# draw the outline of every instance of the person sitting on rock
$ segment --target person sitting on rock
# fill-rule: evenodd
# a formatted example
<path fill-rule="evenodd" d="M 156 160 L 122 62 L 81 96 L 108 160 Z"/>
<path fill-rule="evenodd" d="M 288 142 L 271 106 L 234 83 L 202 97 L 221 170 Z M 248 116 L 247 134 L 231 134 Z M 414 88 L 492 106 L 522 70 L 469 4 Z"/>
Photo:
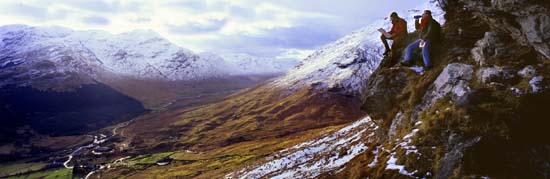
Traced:
<path fill-rule="evenodd" d="M 404 60 L 401 64 L 405 66 L 410 66 L 412 62 L 413 51 L 422 48 L 422 54 L 424 65 L 424 69 L 426 70 L 430 69 L 433 65 L 430 59 L 430 51 L 433 44 L 439 41 L 439 37 L 441 36 L 441 26 L 438 22 L 433 19 L 432 14 L 430 10 L 425 10 L 421 17 L 422 17 L 419 24 L 419 20 L 420 16 L 415 16 L 415 27 L 418 32 L 419 30 L 419 39 L 418 39 L 407 46 L 405 50 Z"/>
<path fill-rule="evenodd" d="M 381 38 L 385 48 L 384 56 L 388 55 L 392 49 L 393 49 L 397 47 L 397 45 L 401 44 L 403 39 L 407 36 L 407 23 L 404 19 L 400 18 L 396 12 L 392 12 L 390 16 L 390 21 L 391 19 L 392 26 L 391 30 L 388 32 L 381 28 L 377 30 L 382 33 Z M 395 42 L 392 44 L 392 48 L 391 50 L 390 47 L 388 44 L 387 40 L 392 40 Z"/>

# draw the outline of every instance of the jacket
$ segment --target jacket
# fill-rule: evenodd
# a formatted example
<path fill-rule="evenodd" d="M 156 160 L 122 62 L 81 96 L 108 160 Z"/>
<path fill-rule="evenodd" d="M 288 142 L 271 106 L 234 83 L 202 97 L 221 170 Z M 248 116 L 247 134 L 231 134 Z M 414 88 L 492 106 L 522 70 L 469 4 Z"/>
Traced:
<path fill-rule="evenodd" d="M 441 36 L 441 26 L 438 22 L 433 19 L 430 19 L 424 27 L 420 28 L 420 25 L 418 20 L 415 20 L 415 26 L 416 30 L 420 31 L 419 36 L 420 39 L 424 40 L 428 40 L 432 41 L 437 42 L 440 40 Z"/>
<path fill-rule="evenodd" d="M 402 38 L 406 36 L 407 34 L 407 23 L 404 19 L 400 18 L 399 18 L 395 24 L 394 23 L 389 33 L 393 35 L 397 38 Z"/>

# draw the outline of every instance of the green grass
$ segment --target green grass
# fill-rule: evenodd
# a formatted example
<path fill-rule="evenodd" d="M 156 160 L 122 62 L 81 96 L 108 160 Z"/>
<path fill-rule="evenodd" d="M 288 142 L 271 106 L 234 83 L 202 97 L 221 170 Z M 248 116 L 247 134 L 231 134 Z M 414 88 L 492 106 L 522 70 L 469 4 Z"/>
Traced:
<path fill-rule="evenodd" d="M 39 170 L 45 167 L 48 164 L 41 162 L 29 162 L 29 160 L 23 160 L 21 161 L 13 162 L 2 164 L 0 164 L 0 177 L 18 174 L 19 173 L 23 173 L 35 171 Z"/>
<path fill-rule="evenodd" d="M 129 162 L 132 163 L 144 165 L 155 164 L 159 161 L 174 154 L 174 152 L 163 152 L 165 153 L 148 154 L 137 156 L 137 157 L 130 160 Z"/>
<path fill-rule="evenodd" d="M 72 178 L 72 169 L 61 168 L 59 169 L 55 169 L 49 170 L 42 172 L 31 173 L 31 174 L 14 177 L 9 177 L 9 179 L 68 179 Z"/>

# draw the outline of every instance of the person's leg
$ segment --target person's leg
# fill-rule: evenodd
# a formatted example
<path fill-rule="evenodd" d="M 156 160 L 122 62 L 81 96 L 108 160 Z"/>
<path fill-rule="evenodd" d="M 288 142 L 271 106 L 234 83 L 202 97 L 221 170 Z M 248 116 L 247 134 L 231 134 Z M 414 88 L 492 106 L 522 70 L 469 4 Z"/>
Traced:
<path fill-rule="evenodd" d="M 419 48 L 419 45 L 421 40 L 419 39 L 411 43 L 406 47 L 405 51 L 404 60 L 403 62 L 407 64 L 407 63 L 411 63 L 413 51 Z"/>
<path fill-rule="evenodd" d="M 426 40 L 425 43 L 424 47 L 422 49 L 422 53 L 424 65 L 427 68 L 431 68 L 432 66 L 430 58 L 430 53 L 431 47 L 430 40 Z"/>
<path fill-rule="evenodd" d="M 387 38 L 382 34 L 380 38 L 381 38 L 381 40 L 383 43 L 385 48 L 384 55 L 388 55 L 387 54 L 390 50 L 390 48 L 387 41 L 388 38 Z"/>

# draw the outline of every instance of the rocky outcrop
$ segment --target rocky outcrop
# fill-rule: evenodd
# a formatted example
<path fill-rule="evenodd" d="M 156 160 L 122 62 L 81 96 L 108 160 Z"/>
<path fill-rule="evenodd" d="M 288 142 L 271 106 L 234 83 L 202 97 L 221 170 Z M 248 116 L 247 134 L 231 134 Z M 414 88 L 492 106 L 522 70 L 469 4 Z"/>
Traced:
<path fill-rule="evenodd" d="M 528 65 L 530 66 L 527 66 L 521 70 L 517 73 L 518 75 L 524 78 L 530 78 L 534 77 L 537 73 L 535 67 L 532 66 L 532 65 Z"/>
<path fill-rule="evenodd" d="M 475 15 L 480 17 L 496 31 L 510 35 L 514 40 L 525 46 L 531 46 L 539 53 L 548 59 L 550 59 L 550 33 L 548 33 L 550 30 L 550 6 L 548 6 L 548 2 L 543 0 L 536 0 L 532 1 L 526 0 L 496 0 L 490 1 L 464 0 L 459 0 L 458 2 L 463 3 L 464 8 L 470 11 Z M 452 1 L 440 0 L 444 4 L 450 4 Z"/>
<path fill-rule="evenodd" d="M 436 59 L 439 63 L 435 68 L 420 76 L 407 78 L 388 72 L 388 67 L 379 67 L 369 79 L 363 100 L 363 108 L 376 119 L 382 118 L 387 119 L 375 135 L 380 145 L 386 152 L 373 152 L 374 159 L 360 159 L 354 164 L 384 162 L 379 166 L 373 164 L 365 167 L 369 174 L 361 175 L 376 178 L 400 178 L 406 175 L 419 178 L 475 178 L 490 177 L 549 178 L 544 172 L 549 170 L 547 165 L 550 161 L 542 152 L 546 150 L 550 144 L 546 139 L 539 139 L 529 128 L 542 132 L 534 126 L 547 124 L 542 113 L 531 108 L 548 103 L 541 100 L 548 97 L 548 70 L 547 60 L 550 56 L 548 42 L 548 15 L 544 10 L 548 10 L 548 5 L 543 5 L 542 1 L 501 0 L 491 1 L 441 1 L 450 12 L 444 28 L 447 36 L 442 52 L 443 56 Z M 487 25 L 473 26 L 465 26 L 463 15 L 472 14 L 476 22 Z M 473 37 L 469 32 L 475 32 L 482 34 L 470 42 L 459 37 L 463 36 Z M 536 142 L 530 143 L 523 142 L 532 139 Z M 338 176 L 350 176 L 349 172 Z M 480 30 L 474 27 L 485 27 Z"/>
<path fill-rule="evenodd" d="M 482 83 L 487 84 L 494 82 L 502 83 L 506 83 L 507 81 L 512 79 L 515 77 L 516 73 L 513 68 L 506 66 L 504 67 L 496 66 L 494 67 L 484 67 L 478 70 L 477 75 L 478 81 Z"/>
<path fill-rule="evenodd" d="M 380 71 L 376 74 L 370 77 L 367 84 L 365 88 L 365 93 L 362 98 L 363 104 L 362 109 L 364 109 L 369 115 L 375 119 L 384 119 L 388 117 L 388 113 L 394 108 L 397 101 L 397 97 L 401 92 L 408 82 L 409 76 L 405 71 L 399 70 L 387 70 L 383 71 Z"/>
<path fill-rule="evenodd" d="M 453 100 L 455 100 L 464 95 L 470 91 L 469 81 L 472 79 L 473 73 L 473 66 L 471 65 L 459 63 L 453 63 L 448 65 L 447 65 L 434 82 L 434 83 L 428 90 L 422 99 L 423 102 L 417 107 L 417 111 L 419 112 L 423 109 L 432 105 L 438 100 L 445 96 L 450 95 Z"/>
<path fill-rule="evenodd" d="M 471 50 L 472 57 L 479 65 L 484 66 L 496 63 L 494 61 L 503 57 L 507 53 L 511 53 L 506 50 L 505 45 L 495 33 L 491 32 L 486 32 L 483 38 L 476 42 L 476 47 Z"/>

